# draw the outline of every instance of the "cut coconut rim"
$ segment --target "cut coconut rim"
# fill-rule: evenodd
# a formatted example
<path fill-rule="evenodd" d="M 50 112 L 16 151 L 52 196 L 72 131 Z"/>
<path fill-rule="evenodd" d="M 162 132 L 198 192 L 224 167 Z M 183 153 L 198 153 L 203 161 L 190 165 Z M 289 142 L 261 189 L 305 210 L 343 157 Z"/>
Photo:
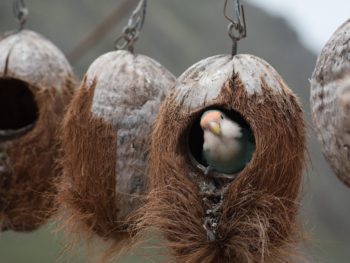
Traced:
<path fill-rule="evenodd" d="M 247 127 L 251 129 L 248 123 L 241 115 L 241 114 L 233 110 L 227 110 L 222 107 L 218 106 L 211 106 L 201 110 L 196 116 L 193 121 L 186 133 L 187 141 L 186 139 L 187 149 L 187 154 L 190 161 L 195 168 L 202 172 L 204 176 L 208 176 L 207 175 L 215 177 L 217 179 L 222 179 L 225 181 L 232 181 L 237 178 L 237 177 L 245 167 L 243 167 L 240 171 L 231 174 L 221 173 L 217 171 L 210 169 L 208 172 L 208 166 L 202 162 L 202 158 L 203 142 L 204 142 L 202 129 L 200 127 L 200 118 L 203 112 L 210 110 L 217 109 L 223 112 L 232 119 L 241 125 Z"/>
<path fill-rule="evenodd" d="M 210 176 L 212 176 L 218 179 L 221 179 L 233 181 L 239 175 L 239 171 L 238 173 L 230 174 L 226 174 L 218 172 L 214 170 L 210 170 L 209 172 Z M 191 162 L 193 166 L 199 170 L 204 174 L 202 175 L 206 175 L 207 172 L 208 174 L 208 167 L 203 165 L 204 164 L 199 163 L 196 159 L 192 154 L 190 149 L 188 147 L 188 155 Z"/>
<path fill-rule="evenodd" d="M 0 130 L 0 142 L 11 140 L 18 138 L 25 134 L 31 130 L 32 130 L 35 125 L 36 124 L 31 124 L 16 130 Z"/>
<path fill-rule="evenodd" d="M 22 136 L 32 130 L 37 122 L 39 113 L 37 104 L 33 93 L 28 83 L 18 79 L 12 78 L 0 78 L 0 142 L 16 139 Z"/>

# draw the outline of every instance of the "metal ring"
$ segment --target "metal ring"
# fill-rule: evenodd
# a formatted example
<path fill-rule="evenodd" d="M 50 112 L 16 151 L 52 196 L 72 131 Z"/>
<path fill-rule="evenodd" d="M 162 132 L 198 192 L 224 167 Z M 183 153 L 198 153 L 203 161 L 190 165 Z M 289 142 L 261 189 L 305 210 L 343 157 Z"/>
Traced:
<path fill-rule="evenodd" d="M 125 39 L 124 35 L 123 35 L 119 37 L 115 40 L 114 45 L 117 50 L 124 49 L 128 46 L 129 41 L 126 39 Z"/>

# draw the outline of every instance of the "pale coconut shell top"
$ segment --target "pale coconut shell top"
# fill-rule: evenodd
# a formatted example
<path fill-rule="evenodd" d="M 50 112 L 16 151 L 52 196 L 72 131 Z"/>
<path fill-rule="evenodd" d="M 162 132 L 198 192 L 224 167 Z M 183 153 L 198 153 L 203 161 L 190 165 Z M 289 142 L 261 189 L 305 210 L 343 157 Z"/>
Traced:
<path fill-rule="evenodd" d="M 243 84 L 248 95 L 260 95 L 263 97 L 262 84 L 263 80 L 271 90 L 272 93 L 283 95 L 285 92 L 283 80 L 273 67 L 260 58 L 253 55 L 243 54 L 232 57 L 228 55 L 221 55 L 210 57 L 199 62 L 194 65 L 187 70 L 178 78 L 175 91 L 179 92 L 178 100 L 191 110 L 208 105 L 220 95 L 226 81 L 231 78 L 237 73 Z"/>
<path fill-rule="evenodd" d="M 337 30 L 325 46 L 322 51 L 317 61 L 316 66 L 311 81 L 311 107 L 313 120 L 318 139 L 321 144 L 324 155 L 331 165 L 336 175 L 350 187 L 350 100 L 346 94 L 350 94 L 350 19 Z"/>
<path fill-rule="evenodd" d="M 328 83 L 337 79 L 345 73 L 350 71 L 350 19 L 340 26 L 327 43 L 323 49 L 317 60 L 317 64 L 313 73 L 312 82 L 316 81 L 318 83 L 322 85 L 326 85 Z"/>
<path fill-rule="evenodd" d="M 19 79 L 37 87 L 49 87 L 61 89 L 66 83 L 67 76 L 73 76 L 71 68 L 63 53 L 51 42 L 39 34 L 35 32 L 27 30 L 23 30 L 7 34 L 0 40 L 0 77 L 13 78 Z"/>

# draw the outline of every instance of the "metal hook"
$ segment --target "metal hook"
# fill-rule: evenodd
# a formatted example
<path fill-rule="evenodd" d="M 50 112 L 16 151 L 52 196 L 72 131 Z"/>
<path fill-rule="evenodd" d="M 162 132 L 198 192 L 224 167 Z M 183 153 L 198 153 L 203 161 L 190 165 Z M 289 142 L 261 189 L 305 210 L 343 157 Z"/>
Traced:
<path fill-rule="evenodd" d="M 25 4 L 24 0 L 14 0 L 13 5 L 13 12 L 19 23 L 19 30 L 22 30 L 27 20 L 27 19 L 29 12 Z"/>
<path fill-rule="evenodd" d="M 245 16 L 244 9 L 243 5 L 241 5 L 239 0 L 234 0 L 234 7 L 237 19 L 237 21 L 234 20 L 227 15 L 227 9 L 228 0 L 225 0 L 224 9 L 224 14 L 225 18 L 231 23 L 228 26 L 228 34 L 230 38 L 231 38 L 233 42 L 232 51 L 232 56 L 236 55 L 237 54 L 237 50 L 238 42 L 239 41 L 247 36 L 246 25 L 246 21 Z"/>
<path fill-rule="evenodd" d="M 127 26 L 124 27 L 122 33 L 115 41 L 115 48 L 118 50 L 128 48 L 129 51 L 133 53 L 134 51 L 134 44 L 137 40 L 142 29 L 145 21 L 147 4 L 147 0 L 140 0 L 139 4 L 133 12 L 128 22 Z"/>

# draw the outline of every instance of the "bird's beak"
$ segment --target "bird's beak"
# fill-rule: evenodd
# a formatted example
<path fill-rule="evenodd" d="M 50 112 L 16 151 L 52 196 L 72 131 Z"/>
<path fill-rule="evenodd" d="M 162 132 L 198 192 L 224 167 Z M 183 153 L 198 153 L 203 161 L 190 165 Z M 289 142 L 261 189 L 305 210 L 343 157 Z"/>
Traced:
<path fill-rule="evenodd" d="M 208 126 L 209 130 L 215 135 L 218 136 L 221 134 L 221 128 L 219 123 L 212 121 L 213 122 L 209 122 Z"/>

